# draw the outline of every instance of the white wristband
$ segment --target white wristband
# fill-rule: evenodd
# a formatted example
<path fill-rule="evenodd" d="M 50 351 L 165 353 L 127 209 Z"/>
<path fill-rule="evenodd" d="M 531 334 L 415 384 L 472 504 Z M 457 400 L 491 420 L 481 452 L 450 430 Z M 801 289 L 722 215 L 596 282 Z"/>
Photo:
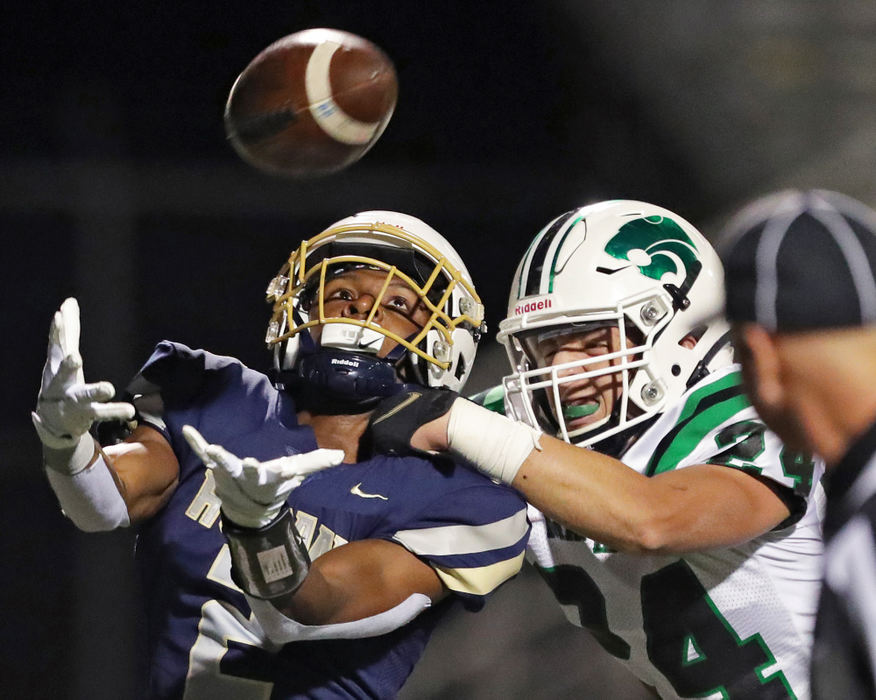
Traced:
<path fill-rule="evenodd" d="M 90 434 L 87 433 L 79 437 L 75 445 L 70 447 L 56 448 L 43 444 L 43 458 L 46 466 L 59 472 L 71 476 L 81 471 L 90 465 L 95 455 L 96 447 L 96 442 Z"/>
<path fill-rule="evenodd" d="M 105 531 L 128 526 L 130 522 L 127 507 L 105 462 L 102 453 L 89 437 L 93 450 L 97 450 L 97 458 L 94 463 L 72 475 L 62 473 L 51 467 L 45 468 L 48 480 L 57 497 L 63 511 L 78 528 L 87 532 Z"/>
<path fill-rule="evenodd" d="M 486 475 L 508 484 L 512 482 L 521 466 L 533 449 L 542 450 L 540 443 L 541 432 L 523 423 L 519 423 L 465 399 L 457 399 L 453 404 L 449 415 L 448 434 L 449 451 L 471 463 Z"/>

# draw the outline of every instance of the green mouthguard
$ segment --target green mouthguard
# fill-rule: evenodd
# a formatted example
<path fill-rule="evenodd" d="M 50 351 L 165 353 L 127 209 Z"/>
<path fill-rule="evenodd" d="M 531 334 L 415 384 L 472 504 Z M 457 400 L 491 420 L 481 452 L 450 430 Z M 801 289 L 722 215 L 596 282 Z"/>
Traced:
<path fill-rule="evenodd" d="M 574 419 L 591 415 L 597 411 L 599 407 L 599 403 L 586 403 L 588 404 L 566 406 L 563 410 L 563 414 L 566 419 Z"/>

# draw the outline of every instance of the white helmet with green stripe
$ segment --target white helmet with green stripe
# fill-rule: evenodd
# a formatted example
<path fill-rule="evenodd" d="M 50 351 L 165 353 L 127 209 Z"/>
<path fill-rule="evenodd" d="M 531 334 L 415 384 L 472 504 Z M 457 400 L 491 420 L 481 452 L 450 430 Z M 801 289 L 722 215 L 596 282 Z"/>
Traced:
<path fill-rule="evenodd" d="M 733 361 L 723 318 L 723 273 L 721 263 L 711 245 L 693 225 L 671 211 L 648 203 L 614 199 L 580 208 L 557 217 L 538 233 L 517 268 L 509 299 L 507 318 L 500 325 L 498 340 L 506 347 L 513 373 L 504 378 L 507 414 L 577 445 L 589 445 L 638 426 L 664 411 L 708 371 Z M 590 357 L 550 367 L 537 349 L 545 338 L 608 326 L 617 327 L 621 348 L 610 356 Z M 563 384 L 609 374 L 617 376 L 620 396 L 608 415 L 579 427 L 569 425 L 591 408 L 563 404 Z M 603 368 L 592 368 L 598 360 Z"/>

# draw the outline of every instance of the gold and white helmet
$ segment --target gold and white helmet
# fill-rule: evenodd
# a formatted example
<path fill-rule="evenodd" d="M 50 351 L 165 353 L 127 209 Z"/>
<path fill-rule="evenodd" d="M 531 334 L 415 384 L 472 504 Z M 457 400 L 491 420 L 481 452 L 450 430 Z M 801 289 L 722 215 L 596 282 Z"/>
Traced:
<path fill-rule="evenodd" d="M 507 318 L 501 322 L 497 339 L 505 346 L 513 371 L 504 380 L 507 413 L 513 417 L 583 447 L 598 442 L 658 415 L 710 369 L 732 361 L 732 352 L 727 344 L 727 325 L 720 319 L 724 301 L 722 265 L 713 248 L 696 228 L 675 213 L 649 203 L 616 199 L 579 208 L 557 217 L 538 233 L 517 268 L 509 299 Z M 610 416 L 569 431 L 559 388 L 563 383 L 618 372 L 622 394 Z M 616 325 L 624 349 L 610 356 L 580 360 L 552 367 L 541 361 L 536 350 L 540 337 Z M 614 358 L 615 367 L 588 370 L 588 364 Z M 690 334 L 698 341 L 691 349 L 680 342 Z"/>
<path fill-rule="evenodd" d="M 353 393 L 365 401 L 393 393 L 397 387 L 383 385 L 401 382 L 461 390 L 470 372 L 483 330 L 484 309 L 464 262 L 446 239 L 418 218 L 393 211 L 367 211 L 342 219 L 314 237 L 301 243 L 268 286 L 267 299 L 274 306 L 265 341 L 274 354 L 274 366 L 280 377 L 300 369 L 303 359 L 328 351 L 346 353 L 330 365 L 317 363 L 316 375 L 304 378 L 327 382 L 328 391 Z M 324 287 L 333 270 L 359 265 L 388 272 L 386 283 L 399 278 L 414 290 L 431 315 L 423 328 L 405 339 L 373 322 L 373 312 L 365 319 L 326 317 L 323 310 Z M 376 354 L 387 336 L 398 344 L 388 357 L 377 360 Z M 315 342 L 308 329 L 321 325 L 321 342 Z"/>

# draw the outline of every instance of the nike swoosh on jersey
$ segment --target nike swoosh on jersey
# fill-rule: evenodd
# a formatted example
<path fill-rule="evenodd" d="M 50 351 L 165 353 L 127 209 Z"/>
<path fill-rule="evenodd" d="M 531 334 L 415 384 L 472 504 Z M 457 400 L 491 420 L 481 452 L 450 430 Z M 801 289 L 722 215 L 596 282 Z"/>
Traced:
<path fill-rule="evenodd" d="M 360 482 L 354 486 L 350 489 L 350 493 L 357 496 L 364 498 L 376 498 L 384 500 L 389 500 L 386 496 L 379 494 L 374 494 L 363 492 L 360 488 L 362 483 Z"/>

